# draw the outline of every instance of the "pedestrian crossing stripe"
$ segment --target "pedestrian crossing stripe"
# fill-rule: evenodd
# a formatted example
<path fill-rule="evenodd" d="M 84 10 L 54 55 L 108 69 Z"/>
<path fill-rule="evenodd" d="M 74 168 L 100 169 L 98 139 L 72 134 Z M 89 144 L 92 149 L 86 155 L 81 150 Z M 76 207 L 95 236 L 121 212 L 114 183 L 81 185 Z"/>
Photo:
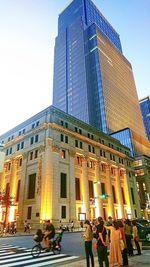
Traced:
<path fill-rule="evenodd" d="M 27 267 L 25 266 L 33 267 L 37 267 L 48 266 L 59 263 L 74 260 L 80 257 L 76 256 L 72 256 L 65 254 L 58 254 L 56 255 L 51 252 L 40 251 L 42 252 L 38 258 L 33 258 L 31 254 L 31 249 L 22 248 L 17 246 L 9 245 L 8 246 L 4 244 L 4 245 L 1 246 L 0 257 L 0 267 Z M 12 249 L 20 249 L 20 251 L 19 252 L 15 251 L 8 251 Z"/>

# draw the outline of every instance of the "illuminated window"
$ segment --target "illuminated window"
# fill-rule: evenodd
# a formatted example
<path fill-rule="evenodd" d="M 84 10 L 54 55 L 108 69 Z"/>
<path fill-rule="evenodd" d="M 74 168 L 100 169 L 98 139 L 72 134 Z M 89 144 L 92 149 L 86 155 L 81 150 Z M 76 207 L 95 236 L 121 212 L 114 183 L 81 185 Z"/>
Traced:
<path fill-rule="evenodd" d="M 134 166 L 137 167 L 138 166 L 142 166 L 142 160 L 137 160 L 135 161 L 134 162 Z"/>
<path fill-rule="evenodd" d="M 142 169 L 138 170 L 135 170 L 135 176 L 143 176 L 144 174 L 144 170 Z"/>
<path fill-rule="evenodd" d="M 66 158 L 66 152 L 67 151 L 63 150 L 61 152 L 61 158 L 64 159 Z"/>

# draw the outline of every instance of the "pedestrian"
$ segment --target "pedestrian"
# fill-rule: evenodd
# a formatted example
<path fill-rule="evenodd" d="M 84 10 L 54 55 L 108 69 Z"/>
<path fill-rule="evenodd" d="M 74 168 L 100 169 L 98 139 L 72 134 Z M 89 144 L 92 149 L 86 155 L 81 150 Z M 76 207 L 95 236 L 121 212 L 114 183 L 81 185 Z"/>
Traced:
<path fill-rule="evenodd" d="M 122 221 L 120 220 L 118 220 L 118 223 L 121 234 L 122 239 L 124 243 L 124 247 L 122 251 L 123 266 L 126 267 L 128 266 L 128 258 L 127 247 L 125 235 L 124 226 Z"/>
<path fill-rule="evenodd" d="M 27 230 L 27 226 L 28 224 L 26 219 L 24 222 L 24 231 L 26 234 Z"/>
<path fill-rule="evenodd" d="M 71 232 L 73 232 L 74 226 L 74 222 L 72 220 L 71 225 Z"/>
<path fill-rule="evenodd" d="M 83 231 L 83 221 L 80 222 L 81 231 Z"/>
<path fill-rule="evenodd" d="M 110 217 L 109 215 L 108 220 L 106 225 L 108 226 L 112 226 L 113 220 L 111 216 Z M 111 241 L 110 238 L 110 230 L 108 230 L 108 237 L 109 243 Z"/>
<path fill-rule="evenodd" d="M 84 224 L 85 224 L 85 231 L 83 235 L 84 241 L 85 241 L 85 245 L 86 261 L 86 266 L 89 267 L 90 267 L 90 257 L 91 259 L 91 266 L 94 267 L 94 258 L 92 250 L 92 242 L 93 236 L 92 227 L 89 221 L 90 220 L 86 220 Z"/>
<path fill-rule="evenodd" d="M 135 243 L 136 249 L 137 247 L 137 253 L 138 251 L 137 255 L 141 255 L 141 251 L 139 243 L 139 239 L 138 230 L 136 225 L 136 221 L 134 221 L 136 220 L 132 221 L 133 229 L 133 238 Z"/>
<path fill-rule="evenodd" d="M 109 267 L 109 264 L 107 252 L 108 240 L 108 236 L 106 228 L 104 226 L 104 222 L 102 218 L 103 217 L 98 217 L 97 222 L 97 229 L 96 233 L 97 241 L 97 251 L 98 257 L 99 267 L 103 267 L 103 260 L 105 263 L 105 267 Z"/>
<path fill-rule="evenodd" d="M 126 240 L 128 253 L 129 256 L 133 256 L 133 248 L 132 241 L 133 235 L 132 237 L 133 231 L 131 222 L 128 218 L 125 222 L 124 227 Z"/>
<path fill-rule="evenodd" d="M 26 232 L 30 233 L 30 229 L 31 229 L 30 223 L 27 223 L 27 228 Z"/>
<path fill-rule="evenodd" d="M 114 220 L 112 226 L 106 226 L 106 229 L 109 229 L 111 231 L 110 235 L 111 235 L 110 252 L 110 259 L 109 257 L 110 266 L 114 266 L 118 267 L 122 266 L 122 262 L 123 262 L 122 258 L 122 254 L 120 244 L 120 240 L 122 240 L 121 231 L 120 233 L 118 222 Z"/>

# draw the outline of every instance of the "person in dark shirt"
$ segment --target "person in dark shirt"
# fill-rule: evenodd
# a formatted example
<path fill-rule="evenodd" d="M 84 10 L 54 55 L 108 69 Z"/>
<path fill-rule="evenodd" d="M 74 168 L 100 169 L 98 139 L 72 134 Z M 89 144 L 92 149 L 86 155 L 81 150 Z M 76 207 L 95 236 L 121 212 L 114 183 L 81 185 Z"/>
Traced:
<path fill-rule="evenodd" d="M 97 222 L 98 222 L 97 227 L 97 237 L 98 235 L 97 244 L 97 251 L 98 257 L 99 267 L 103 267 L 103 261 L 105 262 L 105 266 L 108 267 L 109 267 L 108 255 L 107 254 L 108 238 L 107 232 L 105 227 L 104 226 L 104 222 L 101 217 L 98 217 Z"/>
<path fill-rule="evenodd" d="M 44 241 L 46 249 L 49 250 L 50 242 L 51 239 L 54 238 L 55 234 L 55 230 L 54 225 L 49 221 L 51 220 L 47 220 L 46 222 L 46 226 L 44 236 Z"/>

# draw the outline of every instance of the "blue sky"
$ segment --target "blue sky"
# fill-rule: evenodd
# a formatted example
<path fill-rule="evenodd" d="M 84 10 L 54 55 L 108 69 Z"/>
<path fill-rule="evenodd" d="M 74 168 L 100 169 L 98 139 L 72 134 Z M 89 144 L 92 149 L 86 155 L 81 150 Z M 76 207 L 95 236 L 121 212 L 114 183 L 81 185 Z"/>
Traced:
<path fill-rule="evenodd" d="M 67 0 L 0 0 L 0 101 L 0 135 L 52 104 L 53 67 L 53 55 L 55 38 L 57 34 L 57 26 L 58 14 L 66 7 L 69 1 Z M 150 94 L 150 88 L 149 84 L 150 70 L 149 64 L 150 58 L 150 18 L 149 14 L 150 6 L 150 0 L 95 0 L 94 2 L 108 20 L 120 35 L 124 56 L 131 62 L 133 69 L 135 81 L 139 98 L 142 98 Z"/>

